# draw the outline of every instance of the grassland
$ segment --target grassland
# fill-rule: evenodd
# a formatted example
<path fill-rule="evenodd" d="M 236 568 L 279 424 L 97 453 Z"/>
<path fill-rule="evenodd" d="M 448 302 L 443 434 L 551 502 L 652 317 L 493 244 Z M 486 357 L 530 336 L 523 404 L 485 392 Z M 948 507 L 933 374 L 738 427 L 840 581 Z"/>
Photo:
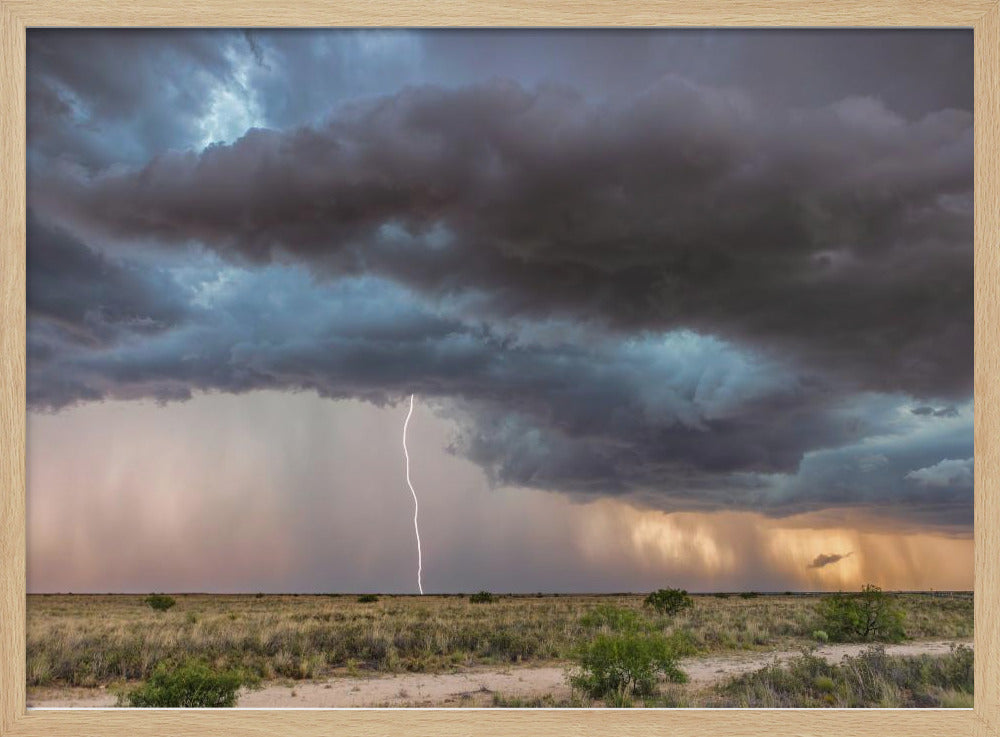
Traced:
<path fill-rule="evenodd" d="M 163 613 L 151 609 L 140 595 L 30 595 L 27 604 L 27 678 L 29 687 L 109 687 L 148 679 L 159 663 L 176 664 L 197 660 L 218 669 L 235 669 L 262 683 L 390 673 L 444 673 L 485 666 L 565 664 L 601 624 L 588 614 L 608 605 L 633 612 L 644 629 L 670 636 L 679 633 L 697 654 L 786 651 L 812 646 L 818 627 L 815 596 L 696 596 L 694 607 L 672 617 L 656 615 L 642 605 L 642 595 L 598 596 L 501 596 L 491 603 L 471 603 L 466 596 L 383 596 L 374 602 L 359 602 L 356 595 L 175 595 L 177 604 Z M 893 597 L 905 612 L 908 639 L 965 640 L 973 635 L 972 596 L 944 597 L 902 593 Z M 846 682 L 812 662 L 811 680 L 834 681 L 832 692 L 780 693 L 778 671 L 711 693 L 717 705 L 764 705 L 767 699 L 805 704 L 806 696 L 822 706 L 830 702 L 825 693 L 834 693 L 837 704 L 848 701 Z M 669 686 L 660 698 L 680 702 L 693 696 Z M 885 700 L 908 691 L 898 684 L 886 690 Z"/>

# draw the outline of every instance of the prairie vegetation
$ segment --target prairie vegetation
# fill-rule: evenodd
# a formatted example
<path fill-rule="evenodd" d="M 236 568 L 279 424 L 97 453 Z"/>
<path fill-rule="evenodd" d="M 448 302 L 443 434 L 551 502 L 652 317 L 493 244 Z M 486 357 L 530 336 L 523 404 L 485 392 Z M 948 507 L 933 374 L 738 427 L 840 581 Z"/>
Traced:
<path fill-rule="evenodd" d="M 29 595 L 26 639 L 28 687 L 108 687 L 127 694 L 141 681 L 169 690 L 165 672 L 200 666 L 219 674 L 236 673 L 244 684 L 391 673 L 444 673 L 479 667 L 509 668 L 513 664 L 565 666 L 574 686 L 574 704 L 593 703 L 684 705 L 695 685 L 681 686 L 684 667 L 680 659 L 725 653 L 794 651 L 818 645 L 831 627 L 829 598 L 789 595 L 731 596 L 693 595 L 693 606 L 666 607 L 661 615 L 644 595 L 552 596 L 492 594 L 489 606 L 465 596 L 249 595 L 174 595 L 172 608 L 154 611 L 142 595 Z M 938 597 L 920 594 L 884 594 L 886 611 L 899 612 L 907 639 L 961 640 L 973 635 L 972 596 Z M 845 677 L 839 670 L 824 670 L 809 661 L 810 685 L 806 691 L 789 690 L 777 669 L 724 691 L 699 694 L 697 706 L 710 700 L 721 705 L 767 701 L 826 704 L 831 693 L 837 705 L 848 702 Z M 934 674 L 925 663 L 911 673 L 890 658 L 887 673 L 894 678 L 878 699 L 922 702 L 939 697 L 962 704 L 965 681 L 929 680 L 927 690 L 900 687 L 898 674 Z M 552 698 L 512 699 L 510 704 L 543 702 L 555 705 Z M 948 657 L 972 657 L 959 651 Z"/>

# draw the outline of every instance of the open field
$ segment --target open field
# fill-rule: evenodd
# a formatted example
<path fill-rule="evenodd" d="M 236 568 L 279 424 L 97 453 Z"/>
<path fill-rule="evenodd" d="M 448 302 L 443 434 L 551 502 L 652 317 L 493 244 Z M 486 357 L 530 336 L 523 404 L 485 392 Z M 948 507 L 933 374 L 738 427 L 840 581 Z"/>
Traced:
<path fill-rule="evenodd" d="M 862 644 L 833 645 L 818 641 L 817 596 L 696 596 L 694 607 L 669 617 L 644 608 L 641 595 L 563 596 L 502 596 L 492 603 L 474 604 L 465 596 L 381 596 L 377 602 L 360 603 L 357 596 L 262 596 L 176 595 L 177 605 L 165 612 L 153 611 L 139 595 L 33 595 L 28 597 L 27 662 L 29 701 L 36 706 L 114 706 L 116 695 L 151 677 L 158 663 L 173 665 L 195 660 L 220 670 L 238 670 L 254 685 L 240 692 L 239 706 L 319 706 L 428 705 L 543 706 L 604 705 L 604 700 L 587 698 L 568 685 L 581 645 L 615 629 L 606 614 L 626 612 L 633 626 L 684 645 L 678 662 L 689 682 L 663 685 L 656 693 L 626 701 L 634 705 L 970 705 L 957 671 L 964 673 L 972 653 L 950 651 L 951 643 L 967 643 L 973 635 L 972 597 L 902 594 L 891 597 L 905 615 L 906 642 L 872 653 Z M 884 687 L 855 702 L 849 675 L 863 666 L 887 679 Z M 930 685 L 918 692 L 899 679 L 920 677 Z M 807 680 L 807 692 L 796 691 L 785 672 Z M 814 659 L 806 660 L 800 651 L 818 646 Z"/>

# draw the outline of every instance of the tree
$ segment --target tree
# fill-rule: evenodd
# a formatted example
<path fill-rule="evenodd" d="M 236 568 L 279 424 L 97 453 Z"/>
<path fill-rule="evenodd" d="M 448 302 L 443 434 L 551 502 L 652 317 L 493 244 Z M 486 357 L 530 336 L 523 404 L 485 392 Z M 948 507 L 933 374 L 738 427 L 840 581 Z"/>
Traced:
<path fill-rule="evenodd" d="M 655 592 L 649 594 L 644 601 L 645 605 L 651 607 L 659 613 L 672 616 L 685 609 L 692 608 L 694 603 L 692 598 L 688 594 L 686 590 L 670 588 L 671 589 L 660 589 Z"/>
<path fill-rule="evenodd" d="M 878 586 L 870 584 L 864 586 L 859 593 L 838 593 L 822 598 L 818 610 L 823 624 L 822 628 L 834 642 L 867 642 L 872 641 L 897 642 L 905 638 L 904 624 L 904 614 L 890 597 Z"/>

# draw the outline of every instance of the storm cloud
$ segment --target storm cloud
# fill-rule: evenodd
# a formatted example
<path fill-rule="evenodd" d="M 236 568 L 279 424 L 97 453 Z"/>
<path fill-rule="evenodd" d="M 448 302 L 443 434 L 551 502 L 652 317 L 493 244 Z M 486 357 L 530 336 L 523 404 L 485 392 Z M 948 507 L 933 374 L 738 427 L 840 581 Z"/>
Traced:
<path fill-rule="evenodd" d="M 298 260 L 331 277 L 369 273 L 387 276 L 433 298 L 457 294 L 480 295 L 482 315 L 585 319 L 623 331 L 689 329 L 756 346 L 835 371 L 864 390 L 905 391 L 918 396 L 963 396 L 971 388 L 971 203 L 972 119 L 966 112 L 942 111 L 909 123 L 871 99 L 848 99 L 823 110 L 773 112 L 736 92 L 703 88 L 669 77 L 620 107 L 590 103 L 577 93 L 556 87 L 529 91 L 506 81 L 457 90 L 417 88 L 338 112 L 328 126 L 282 132 L 254 130 L 233 144 L 194 153 L 166 153 L 139 170 L 79 178 L 40 179 L 36 200 L 105 238 L 185 245 L 197 241 L 242 264 Z"/>
<path fill-rule="evenodd" d="M 581 80 L 578 69 L 610 59 L 642 35 L 609 36 L 594 46 L 566 42 L 581 64 L 528 75 L 514 58 L 478 75 L 451 65 L 468 34 L 250 33 L 74 34 L 54 31 L 29 34 L 28 401 L 33 410 L 56 412 L 76 404 L 113 399 L 185 400 L 205 392 L 300 391 L 386 406 L 415 391 L 455 426 L 450 451 L 474 462 L 494 485 L 553 490 L 588 499 L 614 494 L 667 511 L 749 509 L 780 516 L 849 506 L 888 510 L 907 523 L 968 530 L 971 525 L 972 259 L 972 113 L 964 90 L 967 35 L 896 35 L 882 45 L 860 32 L 851 43 L 870 60 L 915 59 L 923 43 L 956 83 L 925 85 L 897 69 L 892 82 L 830 70 L 829 85 L 784 84 L 761 36 L 717 37 L 733 58 L 754 58 L 776 78 L 746 80 L 744 65 L 693 69 L 686 56 L 698 37 L 651 36 L 642 53 L 655 72 Z M 537 37 L 512 35 L 528 56 L 545 53 Z M 785 62 L 808 46 L 785 42 Z M 136 66 L 111 64 L 115 49 Z"/>

